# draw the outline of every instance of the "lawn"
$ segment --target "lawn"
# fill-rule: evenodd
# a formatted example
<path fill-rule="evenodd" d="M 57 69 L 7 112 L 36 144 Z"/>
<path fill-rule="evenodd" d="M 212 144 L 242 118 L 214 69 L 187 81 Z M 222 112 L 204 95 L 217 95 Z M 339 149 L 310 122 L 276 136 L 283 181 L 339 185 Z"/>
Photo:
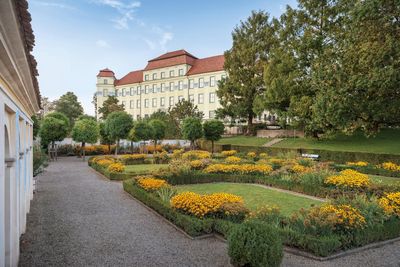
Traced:
<path fill-rule="evenodd" d="M 373 175 L 369 175 L 370 178 L 373 183 L 387 185 L 399 185 L 400 187 L 400 178 L 392 177 L 383 176 Z"/>
<path fill-rule="evenodd" d="M 266 138 L 257 137 L 251 136 L 245 136 L 239 135 L 241 136 L 227 137 L 223 138 L 216 142 L 216 144 L 229 144 L 234 145 L 253 146 L 261 146 L 265 144 L 271 140 L 272 139 Z"/>
<path fill-rule="evenodd" d="M 271 189 L 261 187 L 256 185 L 248 184 L 222 183 L 209 183 L 205 184 L 199 184 L 176 186 L 178 192 L 190 191 L 202 194 L 206 194 L 218 192 L 232 193 L 243 197 L 245 206 L 252 210 L 264 205 L 275 205 L 280 207 L 282 214 L 289 216 L 295 211 L 305 208 L 311 207 L 313 205 L 320 205 L 322 202 L 303 197 L 290 194 L 289 193 L 281 192 Z"/>
<path fill-rule="evenodd" d="M 149 173 L 153 171 L 155 171 L 163 167 L 169 166 L 166 164 L 138 164 L 136 165 L 126 165 L 125 167 L 125 171 L 126 173 L 143 174 Z"/>
<path fill-rule="evenodd" d="M 291 148 L 315 149 L 319 149 L 337 151 L 363 152 L 395 154 L 400 154 L 400 129 L 384 129 L 375 137 L 367 138 L 359 132 L 352 136 L 348 136 L 341 134 L 329 140 L 318 140 L 306 138 L 288 138 L 272 146 L 274 147 Z"/>

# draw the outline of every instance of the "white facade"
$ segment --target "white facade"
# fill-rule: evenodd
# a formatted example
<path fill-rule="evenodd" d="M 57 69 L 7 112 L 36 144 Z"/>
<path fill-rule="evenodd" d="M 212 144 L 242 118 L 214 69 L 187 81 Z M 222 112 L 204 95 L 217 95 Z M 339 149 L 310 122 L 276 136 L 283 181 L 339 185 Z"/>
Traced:
<path fill-rule="evenodd" d="M 17 266 L 19 254 L 19 239 L 26 229 L 26 215 L 30 209 L 30 201 L 33 196 L 33 123 L 30 117 L 38 111 L 40 101 L 36 77 L 36 64 L 30 53 L 33 46 L 33 35 L 30 24 L 26 1 L 2 0 L 0 4 L 0 267 L 7 266 Z"/>

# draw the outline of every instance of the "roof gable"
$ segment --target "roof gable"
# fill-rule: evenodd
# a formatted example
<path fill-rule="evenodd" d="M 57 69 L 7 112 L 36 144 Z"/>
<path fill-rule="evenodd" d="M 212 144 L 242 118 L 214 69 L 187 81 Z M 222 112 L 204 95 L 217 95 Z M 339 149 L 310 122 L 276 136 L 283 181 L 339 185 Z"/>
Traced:
<path fill-rule="evenodd" d="M 115 85 L 117 86 L 121 85 L 138 83 L 143 81 L 143 70 L 139 70 L 137 71 L 133 71 L 129 73 L 122 78 L 117 81 L 116 81 Z"/>
<path fill-rule="evenodd" d="M 192 75 L 211 72 L 220 71 L 224 70 L 224 62 L 225 60 L 224 55 L 220 55 L 216 56 L 200 59 L 195 60 L 194 64 L 187 73 L 186 75 Z"/>

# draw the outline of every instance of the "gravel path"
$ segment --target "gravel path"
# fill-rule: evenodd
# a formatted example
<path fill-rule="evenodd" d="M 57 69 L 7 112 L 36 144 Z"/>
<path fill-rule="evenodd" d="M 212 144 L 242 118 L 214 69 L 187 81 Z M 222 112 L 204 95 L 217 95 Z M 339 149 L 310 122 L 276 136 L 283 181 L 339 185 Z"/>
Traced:
<path fill-rule="evenodd" d="M 38 179 L 38 190 L 33 201 L 28 219 L 27 232 L 22 238 L 21 245 L 20 266 L 229 266 L 229 260 L 225 243 L 213 238 L 198 240 L 188 239 L 158 216 L 154 214 L 123 192 L 121 183 L 108 181 L 94 172 L 83 162 L 75 158 L 62 158 L 57 162 L 52 162 L 45 172 Z M 320 262 L 289 254 L 285 254 L 282 266 L 325 266 L 329 267 L 348 266 L 354 267 L 381 266 L 400 266 L 400 242 L 377 249 L 373 249 L 349 256 L 327 262 Z"/>

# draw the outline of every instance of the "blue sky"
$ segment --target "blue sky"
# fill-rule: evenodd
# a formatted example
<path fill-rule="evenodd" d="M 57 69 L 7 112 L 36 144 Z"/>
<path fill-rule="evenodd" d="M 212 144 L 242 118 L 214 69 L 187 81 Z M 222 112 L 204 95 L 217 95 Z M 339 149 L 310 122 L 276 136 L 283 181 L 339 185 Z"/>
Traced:
<path fill-rule="evenodd" d="M 29 8 L 32 16 L 32 24 L 36 39 L 34 54 L 38 62 L 39 78 L 39 83 L 42 95 L 53 100 L 58 98 L 67 91 L 72 91 L 77 95 L 87 114 L 94 115 L 94 107 L 91 103 L 92 97 L 96 89 L 95 84 L 98 70 L 107 67 L 113 70 L 118 78 L 133 70 L 144 68 L 148 60 L 168 51 L 184 49 L 198 57 L 206 57 L 221 54 L 231 47 L 231 33 L 233 29 L 241 20 L 245 20 L 250 14 L 252 10 L 265 10 L 272 16 L 279 16 L 284 10 L 287 4 L 295 6 L 296 0 L 205 0 L 199 1 L 177 0 L 78 0 L 31 0 Z"/>

